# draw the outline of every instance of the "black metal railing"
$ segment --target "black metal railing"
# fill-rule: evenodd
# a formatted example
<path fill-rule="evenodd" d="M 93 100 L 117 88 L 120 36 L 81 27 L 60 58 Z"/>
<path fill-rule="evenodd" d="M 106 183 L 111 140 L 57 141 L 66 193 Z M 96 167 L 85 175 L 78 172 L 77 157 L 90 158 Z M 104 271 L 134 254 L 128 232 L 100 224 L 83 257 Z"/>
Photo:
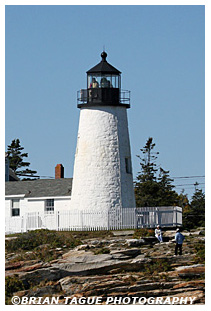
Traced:
<path fill-rule="evenodd" d="M 130 91 L 126 90 L 120 90 L 117 88 L 91 88 L 89 89 L 82 89 L 78 91 L 77 92 L 77 103 L 80 108 L 81 105 L 90 104 L 97 104 L 116 105 L 125 105 L 130 108 Z"/>

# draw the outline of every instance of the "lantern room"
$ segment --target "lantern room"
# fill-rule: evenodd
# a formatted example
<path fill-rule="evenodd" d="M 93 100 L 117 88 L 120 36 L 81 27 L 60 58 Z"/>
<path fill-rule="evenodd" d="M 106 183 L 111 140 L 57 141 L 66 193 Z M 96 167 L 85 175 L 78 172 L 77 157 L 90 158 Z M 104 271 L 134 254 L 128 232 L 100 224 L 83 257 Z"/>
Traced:
<path fill-rule="evenodd" d="M 106 52 L 102 52 L 101 55 L 102 59 L 100 63 L 88 71 L 87 72 L 87 89 L 94 88 L 94 87 L 105 88 L 112 88 L 121 89 L 121 75 L 120 77 L 121 72 L 109 64 L 106 60 L 107 54 Z"/>
<path fill-rule="evenodd" d="M 86 105 L 90 106 L 103 105 L 123 105 L 129 108 L 130 106 L 130 91 L 121 91 L 121 72 L 107 62 L 106 58 L 108 53 L 102 51 L 101 55 L 102 61 L 88 71 L 87 72 L 87 90 L 80 90 L 78 93 L 78 107 L 80 108 Z"/>

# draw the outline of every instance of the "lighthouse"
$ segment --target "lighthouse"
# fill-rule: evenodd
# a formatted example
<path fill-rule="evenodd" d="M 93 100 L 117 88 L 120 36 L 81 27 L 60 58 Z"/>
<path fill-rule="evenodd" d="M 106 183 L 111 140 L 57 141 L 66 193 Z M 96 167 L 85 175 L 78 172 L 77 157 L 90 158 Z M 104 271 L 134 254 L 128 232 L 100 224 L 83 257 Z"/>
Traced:
<path fill-rule="evenodd" d="M 80 116 L 74 166 L 72 191 L 71 200 L 71 209 L 75 210 L 100 212 L 105 213 L 112 211 L 135 207 L 135 199 L 134 194 L 131 155 L 128 126 L 127 109 L 130 108 L 130 92 L 121 90 L 121 72 L 107 62 L 107 52 L 101 52 L 101 61 L 95 66 L 87 71 L 87 88 L 77 92 L 77 106 L 80 110 Z M 106 219 L 102 216 L 97 220 L 102 226 L 106 225 Z"/>

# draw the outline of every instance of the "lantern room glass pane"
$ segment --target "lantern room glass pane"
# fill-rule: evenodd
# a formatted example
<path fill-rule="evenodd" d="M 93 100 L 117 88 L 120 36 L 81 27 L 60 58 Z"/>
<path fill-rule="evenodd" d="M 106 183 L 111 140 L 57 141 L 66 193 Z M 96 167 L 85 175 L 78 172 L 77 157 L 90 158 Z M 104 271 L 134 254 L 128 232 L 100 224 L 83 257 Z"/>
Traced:
<path fill-rule="evenodd" d="M 87 76 L 87 88 L 120 88 L 120 77 L 119 75 L 101 74 L 91 74 Z"/>
<path fill-rule="evenodd" d="M 99 88 L 100 82 L 100 76 L 98 75 L 89 75 L 88 78 L 88 88 Z"/>

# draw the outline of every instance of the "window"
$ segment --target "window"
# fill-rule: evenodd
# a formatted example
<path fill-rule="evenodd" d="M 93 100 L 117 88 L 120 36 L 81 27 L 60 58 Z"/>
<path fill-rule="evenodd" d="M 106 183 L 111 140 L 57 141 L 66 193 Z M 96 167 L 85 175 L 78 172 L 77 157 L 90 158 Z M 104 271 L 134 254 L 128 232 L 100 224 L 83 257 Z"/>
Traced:
<path fill-rule="evenodd" d="M 54 211 L 54 199 L 47 199 L 45 203 L 45 212 L 49 213 L 53 213 Z"/>
<path fill-rule="evenodd" d="M 132 158 L 129 157 L 125 158 L 125 161 L 126 173 L 132 174 L 132 170 L 131 159 Z"/>
<path fill-rule="evenodd" d="M 120 77 L 119 75 L 103 74 L 90 74 L 89 76 L 88 74 L 87 84 L 87 88 L 120 88 Z"/>
<path fill-rule="evenodd" d="M 12 217 L 20 216 L 20 212 L 19 201 L 21 200 L 17 199 L 13 199 L 12 202 L 12 212 L 11 210 Z"/>

